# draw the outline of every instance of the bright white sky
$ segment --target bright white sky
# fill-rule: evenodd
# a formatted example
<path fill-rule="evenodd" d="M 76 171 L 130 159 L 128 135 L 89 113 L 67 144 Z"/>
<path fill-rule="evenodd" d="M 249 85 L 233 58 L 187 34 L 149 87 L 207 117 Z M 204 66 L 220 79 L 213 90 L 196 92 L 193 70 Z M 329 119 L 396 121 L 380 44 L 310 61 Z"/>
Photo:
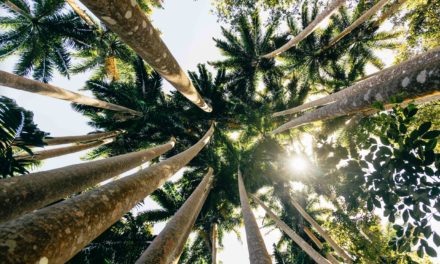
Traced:
<path fill-rule="evenodd" d="M 212 38 L 222 38 L 220 26 L 217 22 L 217 17 L 208 13 L 212 7 L 210 1 L 174 0 L 166 0 L 164 6 L 166 10 L 155 10 L 152 17 L 154 26 L 160 29 L 164 34 L 162 38 L 184 71 L 196 71 L 197 64 L 223 59 Z M 40 129 L 51 133 L 55 137 L 75 135 L 84 135 L 94 130 L 86 124 L 89 119 L 72 110 L 69 102 L 32 94 L 0 86 L 0 94 L 16 100 L 21 107 L 34 112 L 34 120 Z M 225 249 L 219 252 L 219 260 L 225 263 L 249 263 L 249 257 L 244 228 L 240 228 L 243 243 L 239 242 L 235 234 L 228 234 L 224 238 Z M 55 77 L 51 84 L 77 93 L 91 74 L 86 74 L 74 76 L 69 80 L 55 73 Z M 47 170 L 59 168 L 83 162 L 79 158 L 87 152 L 81 152 L 47 160 L 40 170 Z M 268 252 L 272 254 L 273 244 L 277 242 L 281 233 L 277 230 L 265 235 L 269 230 L 261 229 Z M 0 69 L 11 73 L 17 58 L 10 58 L 0 64 Z M 160 207 L 148 197 L 146 203 L 139 211 L 160 208 Z M 387 66 L 391 64 L 394 55 L 381 52 L 381 58 L 386 59 Z M 158 234 L 163 228 L 165 223 L 155 225 L 154 233 Z M 263 216 L 263 210 L 259 209 L 256 213 L 257 220 L 261 227 L 261 222 L 258 218 Z M 173 89 L 170 84 L 164 81 L 164 89 L 168 91 Z M 174 181 L 182 176 L 182 170 L 170 179 Z M 123 175 L 129 175 L 138 170 L 135 169 Z M 81 94 L 91 96 L 91 93 L 82 91 Z M 0 15 L 5 16 L 4 11 L 0 9 Z M 214 73 L 213 69 L 208 64 L 208 68 Z M 375 69 L 368 68 L 369 73 Z"/>

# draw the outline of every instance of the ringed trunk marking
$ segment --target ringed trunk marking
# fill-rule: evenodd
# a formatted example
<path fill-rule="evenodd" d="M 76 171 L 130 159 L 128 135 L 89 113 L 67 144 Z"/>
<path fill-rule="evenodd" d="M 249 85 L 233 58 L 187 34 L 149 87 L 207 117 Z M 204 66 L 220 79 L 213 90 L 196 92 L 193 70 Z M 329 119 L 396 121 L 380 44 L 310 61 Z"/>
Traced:
<path fill-rule="evenodd" d="M 82 3 L 99 19 L 116 34 L 129 46 L 183 95 L 206 112 L 211 112 L 212 110 L 202 98 L 158 34 L 148 18 L 135 1 L 129 0 L 81 0 Z"/>
<path fill-rule="evenodd" d="M 302 249 L 314 260 L 319 264 L 327 264 L 331 263 L 327 260 L 317 252 L 305 241 L 289 227 L 270 210 L 263 202 L 254 195 L 250 193 L 248 193 L 249 196 L 256 201 L 277 224 L 288 236 L 292 238 L 292 240 L 296 242 L 298 246 Z M 321 247 L 322 249 L 322 244 Z"/>
<path fill-rule="evenodd" d="M 0 252 L 0 259 L 13 263 L 35 263 L 43 257 L 48 258 L 50 264 L 58 264 L 65 263 L 91 241 L 97 237 L 126 213 L 171 177 L 189 162 L 206 144 L 213 133 L 214 127 L 212 126 L 201 140 L 186 151 L 136 173 L 87 192 L 79 196 L 37 211 L 0 225 L 0 245 L 10 240 L 15 246 Z M 71 231 L 69 235 L 64 232 L 67 228 Z M 32 248 L 38 244 L 38 251 Z"/>
<path fill-rule="evenodd" d="M 136 262 L 138 264 L 170 263 L 180 244 L 185 244 L 187 239 L 185 236 L 185 230 L 192 229 L 194 220 L 196 219 L 209 193 L 212 183 L 211 177 L 213 172 L 213 168 L 209 168 L 209 170 L 200 184 L 160 233 L 153 241 L 147 249 Z"/>
<path fill-rule="evenodd" d="M 244 221 L 250 261 L 250 264 L 272 264 L 271 258 L 267 251 L 264 241 L 261 234 L 257 223 L 252 211 L 246 192 L 242 178 L 240 169 L 238 169 L 238 181 L 242 211 Z"/>
<path fill-rule="evenodd" d="M 170 149 L 174 147 L 175 141 L 173 137 L 170 142 L 164 145 L 150 149 L 118 156 L 106 159 L 68 166 L 63 168 L 29 174 L 18 177 L 3 179 L 0 183 L 0 218 L 0 224 L 9 221 L 38 209 L 99 183 L 137 167 L 161 155 Z M 27 193 L 24 196 L 23 192 Z"/>
<path fill-rule="evenodd" d="M 123 112 L 138 116 L 142 116 L 142 113 L 120 106 L 106 102 L 98 100 L 93 98 L 69 91 L 58 87 L 32 80 L 17 75 L 11 74 L 0 70 L 0 85 L 15 89 L 33 93 L 54 98 L 73 102 L 81 104 Z"/>

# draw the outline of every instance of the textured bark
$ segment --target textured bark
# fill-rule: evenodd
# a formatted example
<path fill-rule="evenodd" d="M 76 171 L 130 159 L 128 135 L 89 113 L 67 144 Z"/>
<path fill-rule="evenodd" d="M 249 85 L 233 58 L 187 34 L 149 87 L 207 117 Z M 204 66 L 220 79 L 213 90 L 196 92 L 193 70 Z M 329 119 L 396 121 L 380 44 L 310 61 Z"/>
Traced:
<path fill-rule="evenodd" d="M 373 23 L 372 28 L 374 28 L 378 26 L 382 23 L 391 15 L 399 9 L 407 0 L 398 0 L 398 2 L 391 8 L 381 16 L 378 20 Z"/>
<path fill-rule="evenodd" d="M 32 17 L 27 13 L 21 9 L 11 2 L 9 1 L 5 1 L 3 4 L 7 6 L 14 11 L 25 17 L 30 20 L 32 20 Z"/>
<path fill-rule="evenodd" d="M 353 30 L 372 16 L 388 2 L 390 0 L 381 0 L 364 14 L 360 17 L 351 25 L 329 42 L 329 44 L 322 49 L 321 52 L 326 50 L 329 48 L 338 41 Z"/>
<path fill-rule="evenodd" d="M 106 102 L 98 100 L 93 98 L 69 91 L 58 87 L 32 80 L 17 75 L 11 74 L 0 70 L 0 85 L 24 91 L 34 93 L 41 95 L 77 103 L 102 108 L 118 111 L 129 113 L 133 115 L 142 116 L 142 113 L 120 106 Z"/>
<path fill-rule="evenodd" d="M 338 255 L 346 259 L 348 264 L 349 263 L 353 263 L 350 257 L 330 238 L 315 220 L 307 214 L 297 202 L 292 198 L 291 197 L 291 202 L 304 218 L 310 223 L 335 251 L 339 254 Z M 321 246 L 322 248 L 322 243 Z"/>
<path fill-rule="evenodd" d="M 198 215 L 201 208 L 200 204 L 203 204 L 207 197 L 212 184 L 211 177 L 214 169 L 210 168 L 208 172 L 200 184 L 160 233 L 153 241 L 153 242 L 136 262 L 138 264 L 149 264 L 170 263 L 170 262 L 176 251 L 180 243 L 186 243 L 185 235 L 187 230 L 192 228 L 193 221 Z"/>
<path fill-rule="evenodd" d="M 66 0 L 66 1 L 77 14 L 91 27 L 94 28 L 95 26 L 95 25 L 82 9 L 80 8 L 74 0 Z"/>
<path fill-rule="evenodd" d="M 0 181 L 0 220 L 0 224 L 11 220 L 47 205 L 99 183 L 137 167 L 161 155 L 173 147 L 175 142 L 173 137 L 170 142 L 164 145 L 150 149 L 101 160 L 69 166 L 63 168 L 34 173 L 12 178 L 7 178 Z"/>
<path fill-rule="evenodd" d="M 426 66 L 416 69 L 376 86 L 348 97 L 344 99 L 306 114 L 287 123 L 279 127 L 270 133 L 269 136 L 290 129 L 313 122 L 341 116 L 368 110 L 377 101 L 388 102 L 391 97 L 403 92 L 407 92 L 403 99 L 406 101 L 414 99 L 419 99 L 438 94 L 440 89 L 440 61 L 436 61 Z"/>
<path fill-rule="evenodd" d="M 211 112 L 212 110 L 201 97 L 162 40 L 147 17 L 137 4 L 135 0 L 80 0 L 92 13 L 114 32 L 129 46 L 151 66 L 177 89 L 183 95 L 206 112 Z"/>
<path fill-rule="evenodd" d="M 332 15 L 336 10 L 346 2 L 346 0 L 333 0 L 335 1 L 331 2 L 327 8 L 315 18 L 315 20 L 306 27 L 303 31 L 280 48 L 266 55 L 262 56 L 262 58 L 270 58 L 275 56 L 287 50 L 297 44 L 304 39 L 313 32 L 314 32 L 321 22 Z"/>
<path fill-rule="evenodd" d="M 334 257 L 332 253 L 328 252 L 326 252 L 327 259 L 328 259 L 330 263 L 335 264 L 340 264 L 340 262 Z"/>
<path fill-rule="evenodd" d="M 314 260 L 319 264 L 329 264 L 329 261 L 327 260 L 317 252 L 305 241 L 289 227 L 270 210 L 263 202 L 254 195 L 249 193 L 248 194 L 249 196 L 256 201 L 277 224 L 288 236 L 292 238 L 295 242 L 300 247 Z M 321 247 L 319 248 L 322 248 L 322 244 Z"/>
<path fill-rule="evenodd" d="M 376 76 L 367 80 L 325 97 L 302 105 L 294 108 L 276 113 L 271 116 L 273 117 L 295 113 L 300 111 L 319 106 L 328 104 L 337 101 L 366 90 L 374 86 L 381 84 L 406 73 L 412 70 L 426 65 L 433 62 L 440 60 L 440 46 L 427 52 L 421 54 L 411 59 L 398 64 L 383 70 L 374 74 Z M 369 76 L 373 77 L 373 75 Z"/>
<path fill-rule="evenodd" d="M 306 234 L 310 237 L 319 249 L 322 249 L 323 247 L 322 243 L 319 240 L 311 231 L 308 227 L 304 226 L 304 230 Z"/>
<path fill-rule="evenodd" d="M 64 263 L 72 257 L 85 246 L 103 232 L 137 204 L 159 187 L 183 167 L 206 145 L 215 128 L 211 127 L 204 137 L 196 144 L 187 150 L 166 160 L 131 175 L 92 190 L 83 194 L 0 225 L 0 259 L 7 263 L 48 263 L 53 264 Z"/>
<path fill-rule="evenodd" d="M 218 225 L 217 223 L 213 223 L 212 228 L 212 264 L 218 264 L 217 256 L 218 250 L 217 246 L 218 242 Z"/>
<path fill-rule="evenodd" d="M 433 95 L 435 96 L 431 96 L 419 99 L 414 101 L 414 104 L 421 104 L 428 103 L 434 101 L 440 100 L 440 95 Z M 380 111 L 377 109 L 373 109 L 362 113 L 363 116 L 368 116 L 376 113 Z M 390 104 L 388 105 L 384 105 L 385 111 L 391 110 L 393 107 L 397 105 L 398 104 Z M 407 101 L 400 104 L 401 107 L 407 107 L 410 101 Z"/>
<path fill-rule="evenodd" d="M 240 197 L 241 204 L 243 217 L 245 228 L 249 254 L 250 264 L 259 264 L 257 263 L 266 264 L 272 264 L 271 258 L 267 251 L 264 241 L 262 237 L 257 223 L 252 211 L 247 195 L 242 178 L 241 173 L 239 168 L 238 171 L 238 181 Z"/>
<path fill-rule="evenodd" d="M 13 156 L 17 160 L 25 159 L 27 161 L 25 162 L 39 161 L 48 159 L 61 156 L 78 152 L 110 143 L 114 141 L 114 138 L 109 138 L 111 139 L 107 139 L 93 142 L 85 144 L 76 145 L 72 146 L 53 149 L 33 152 L 33 156 L 32 158 L 29 154 L 23 155 Z"/>

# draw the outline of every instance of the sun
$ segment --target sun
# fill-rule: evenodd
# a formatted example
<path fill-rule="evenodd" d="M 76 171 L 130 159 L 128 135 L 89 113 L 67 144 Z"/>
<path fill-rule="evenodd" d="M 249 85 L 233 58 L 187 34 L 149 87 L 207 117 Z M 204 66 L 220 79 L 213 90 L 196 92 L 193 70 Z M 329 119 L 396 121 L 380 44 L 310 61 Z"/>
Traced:
<path fill-rule="evenodd" d="M 296 157 L 292 159 L 290 164 L 292 168 L 298 171 L 300 171 L 304 170 L 307 166 L 307 161 L 302 158 Z"/>
<path fill-rule="evenodd" d="M 233 132 L 228 134 L 229 138 L 235 141 L 238 140 L 239 136 L 240 138 L 241 133 L 239 132 Z"/>

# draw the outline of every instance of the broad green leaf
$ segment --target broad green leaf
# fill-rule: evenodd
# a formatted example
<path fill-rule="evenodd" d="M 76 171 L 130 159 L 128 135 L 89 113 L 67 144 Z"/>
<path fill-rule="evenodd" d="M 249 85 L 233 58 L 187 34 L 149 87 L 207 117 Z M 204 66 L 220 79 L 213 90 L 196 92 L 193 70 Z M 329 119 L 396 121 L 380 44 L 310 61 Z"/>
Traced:
<path fill-rule="evenodd" d="M 429 256 L 433 257 L 437 257 L 437 252 L 432 248 L 428 246 L 424 246 L 425 251 Z"/>
<path fill-rule="evenodd" d="M 437 247 L 440 247 L 440 236 L 438 235 L 436 235 L 438 234 L 434 232 L 433 240 Z"/>
<path fill-rule="evenodd" d="M 440 135 L 440 131 L 436 130 L 432 131 L 430 131 L 425 134 L 424 134 L 422 138 L 425 139 L 433 139 L 439 136 Z"/>
<path fill-rule="evenodd" d="M 418 130 L 419 130 L 419 135 L 423 135 L 431 128 L 432 124 L 431 122 L 426 122 L 422 124 L 421 124 Z"/>

